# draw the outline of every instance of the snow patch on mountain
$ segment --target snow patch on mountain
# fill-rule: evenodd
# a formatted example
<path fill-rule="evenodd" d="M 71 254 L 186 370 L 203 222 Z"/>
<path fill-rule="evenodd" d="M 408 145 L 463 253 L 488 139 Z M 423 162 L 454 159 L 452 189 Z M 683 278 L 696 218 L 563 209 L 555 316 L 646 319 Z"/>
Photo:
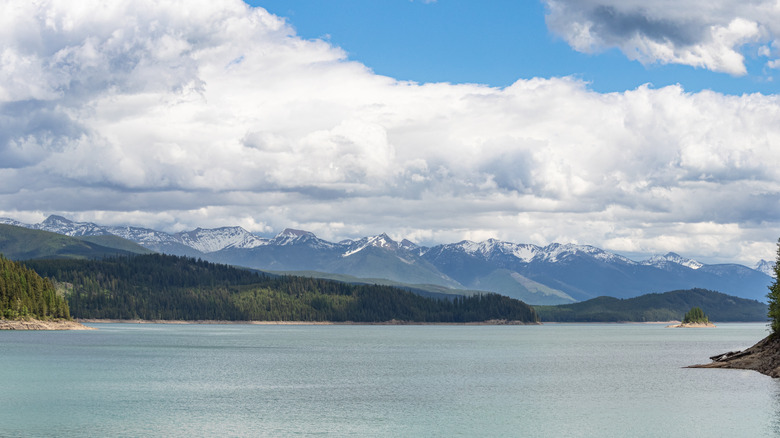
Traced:
<path fill-rule="evenodd" d="M 767 275 L 771 277 L 775 278 L 776 274 L 775 269 L 776 263 L 768 261 L 761 259 L 757 264 L 754 269 Z"/>
<path fill-rule="evenodd" d="M 563 244 L 553 243 L 543 248 L 536 260 L 552 263 L 556 263 L 571 257 L 578 256 L 583 256 L 592 258 L 607 263 L 617 263 L 631 265 L 637 264 L 636 262 L 620 255 L 609 252 L 599 248 L 588 245 L 570 244 Z"/>
<path fill-rule="evenodd" d="M 17 221 L 8 220 L 7 223 L 28 228 L 52 232 L 74 237 L 89 236 L 114 235 L 134 242 L 144 246 L 153 246 L 169 244 L 181 244 L 205 253 L 217 251 L 227 248 L 253 248 L 267 243 L 267 241 L 252 234 L 240 227 L 226 227 L 214 229 L 198 229 L 173 235 L 168 233 L 149 229 L 126 226 L 101 226 L 93 223 L 72 221 L 57 215 L 52 215 L 39 224 L 22 224 Z"/>
<path fill-rule="evenodd" d="M 192 231 L 177 233 L 174 237 L 181 243 L 202 252 L 207 253 L 214 252 L 228 248 L 242 248 L 249 249 L 268 244 L 267 240 L 259 238 L 250 233 L 241 227 L 222 227 L 214 229 L 206 229 L 198 228 Z"/>
<path fill-rule="evenodd" d="M 111 234 L 105 228 L 93 223 L 83 222 L 74 222 L 60 216 L 52 215 L 41 223 L 33 225 L 32 228 L 47 231 L 53 232 L 73 237 L 107 235 Z"/>
<path fill-rule="evenodd" d="M 0 224 L 9 225 L 27 228 L 31 228 L 32 227 L 28 224 L 23 223 L 9 218 L 0 218 Z"/>
<path fill-rule="evenodd" d="M 511 250 L 511 254 L 518 259 L 522 261 L 527 263 L 534 259 L 538 255 L 540 248 L 534 245 L 524 244 L 514 244 Z"/>
<path fill-rule="evenodd" d="M 546 263 L 558 263 L 573 257 L 588 257 L 608 263 L 635 265 L 640 264 L 668 270 L 676 266 L 680 266 L 695 270 L 705 267 L 715 269 L 710 265 L 706 265 L 671 252 L 661 256 L 655 256 L 640 262 L 588 245 L 554 243 L 544 247 L 531 244 L 520 244 L 491 239 L 479 242 L 465 240 L 457 243 L 438 246 L 434 248 L 421 247 L 406 239 L 399 243 L 385 234 L 334 243 L 320 239 L 312 232 L 288 228 L 272 239 L 266 239 L 255 235 L 240 227 L 225 227 L 213 229 L 198 229 L 172 234 L 150 229 L 127 226 L 102 226 L 88 222 L 76 222 L 57 215 L 51 215 L 39 224 L 26 224 L 10 218 L 0 218 L 0 224 L 4 224 L 53 232 L 75 237 L 105 235 L 115 235 L 151 248 L 158 248 L 178 244 L 184 245 L 204 253 L 209 253 L 227 249 L 250 249 L 265 245 L 285 246 L 290 245 L 302 245 L 314 249 L 329 249 L 341 252 L 342 257 L 348 257 L 372 246 L 393 252 L 406 263 L 414 263 L 408 256 L 419 257 L 433 249 L 437 251 L 459 251 L 487 261 L 494 261 L 504 258 L 513 258 L 523 263 L 541 262 Z M 774 276 L 774 263 L 762 259 L 754 269 L 767 275 Z"/>
<path fill-rule="evenodd" d="M 414 243 L 406 239 L 404 239 L 399 243 L 400 247 L 408 251 L 413 251 L 418 249 L 420 247 Z"/>
<path fill-rule="evenodd" d="M 334 248 L 338 245 L 318 238 L 314 233 L 307 231 L 287 228 L 267 243 L 270 245 L 282 246 L 297 245 L 304 245 L 318 249 L 329 249 Z"/>
<path fill-rule="evenodd" d="M 154 245 L 174 243 L 179 243 L 173 236 L 167 233 L 150 229 L 135 227 L 125 226 L 123 227 L 107 227 L 107 231 L 110 233 L 120 237 L 137 243 L 143 246 L 150 245 Z"/>
<path fill-rule="evenodd" d="M 276 238 L 290 238 L 311 237 L 317 237 L 312 232 L 301 230 L 289 228 L 285 228 L 282 232 L 277 235 Z"/>
<path fill-rule="evenodd" d="M 450 248 L 462 251 L 473 256 L 476 256 L 485 259 L 489 259 L 497 251 L 502 254 L 501 247 L 502 242 L 495 239 L 490 239 L 480 242 L 476 242 L 465 240 L 453 245 L 445 245 L 445 248 L 449 246 Z"/>
<path fill-rule="evenodd" d="M 563 244 L 553 243 L 543 248 L 542 252 L 539 256 L 538 260 L 552 263 L 556 263 L 576 254 L 578 252 L 589 254 L 593 252 L 586 247 L 580 247 L 574 244 Z"/>
<path fill-rule="evenodd" d="M 670 252 L 662 256 L 654 256 L 640 263 L 642 264 L 656 267 L 664 269 L 670 265 L 680 265 L 695 270 L 702 268 L 704 264 L 694 260 L 683 257 L 678 254 Z"/>
<path fill-rule="evenodd" d="M 353 241 L 345 241 L 341 243 L 348 247 L 341 257 L 348 257 L 361 251 L 369 247 L 376 247 L 392 251 L 397 251 L 401 246 L 399 243 L 390 238 L 387 234 L 383 233 L 377 236 L 367 237 Z"/>
<path fill-rule="evenodd" d="M 458 250 L 479 258 L 486 260 L 499 256 L 511 256 L 524 263 L 539 262 L 555 263 L 572 256 L 583 255 L 610 263 L 636 264 L 637 263 L 625 257 L 605 251 L 589 245 L 565 244 L 554 243 L 545 247 L 529 244 L 520 244 L 501 241 L 494 239 L 490 239 L 481 242 L 463 241 L 456 244 L 445 245 L 443 249 Z"/>

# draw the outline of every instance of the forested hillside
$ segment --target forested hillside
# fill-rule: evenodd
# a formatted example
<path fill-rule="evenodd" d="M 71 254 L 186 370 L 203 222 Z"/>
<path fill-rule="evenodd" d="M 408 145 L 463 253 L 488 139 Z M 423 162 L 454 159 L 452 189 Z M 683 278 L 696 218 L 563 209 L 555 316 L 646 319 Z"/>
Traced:
<path fill-rule="evenodd" d="M 63 318 L 70 319 L 68 306 L 64 298 L 57 295 L 52 284 L 48 279 L 44 279 L 35 272 L 18 263 L 11 261 L 0 255 L 0 318 L 4 319 L 33 318 L 40 319 Z"/>
<path fill-rule="evenodd" d="M 752 300 L 744 299 L 705 289 L 691 289 L 649 294 L 629 299 L 619 299 L 611 297 L 601 297 L 578 303 L 554 306 L 534 306 L 543 322 L 637 322 L 682 320 L 685 314 L 694 306 L 703 309 L 712 321 L 722 322 L 737 321 L 767 321 L 767 304 Z"/>
<path fill-rule="evenodd" d="M 26 262 L 32 269 L 66 287 L 71 314 L 79 318 L 186 320 L 230 320 L 383 322 L 393 320 L 416 322 L 475 322 L 493 320 L 537 322 L 534 309 L 520 301 L 494 294 L 490 294 L 444 300 L 423 297 L 394 287 L 369 285 L 355 285 L 313 278 L 268 275 L 189 258 L 154 254 L 129 257 L 118 257 L 102 260 L 38 260 Z"/>
<path fill-rule="evenodd" d="M 79 238 L 67 236 L 51 232 L 4 224 L 0 224 L 0 253 L 13 260 L 23 260 L 43 258 L 75 258 L 80 259 L 99 258 L 127 254 L 142 254 L 152 252 L 136 244 L 114 236 L 83 236 Z"/>

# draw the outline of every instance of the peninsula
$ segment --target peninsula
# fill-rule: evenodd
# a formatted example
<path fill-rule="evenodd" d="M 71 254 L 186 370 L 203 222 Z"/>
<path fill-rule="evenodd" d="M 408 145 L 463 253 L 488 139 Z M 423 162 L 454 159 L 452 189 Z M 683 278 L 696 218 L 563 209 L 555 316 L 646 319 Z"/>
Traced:
<path fill-rule="evenodd" d="M 770 320 L 770 335 L 746 350 L 729 352 L 710 357 L 713 362 L 701 365 L 694 365 L 689 368 L 726 368 L 754 370 L 774 378 L 780 377 L 780 238 L 778 242 L 777 257 L 774 269 L 774 276 L 775 280 L 769 288 L 768 300 L 769 304 L 768 316 Z"/>
<path fill-rule="evenodd" d="M 713 362 L 707 364 L 693 365 L 688 368 L 723 368 L 753 370 L 774 378 L 780 377 L 780 336 L 770 335 L 746 350 L 729 352 L 710 357 Z"/>

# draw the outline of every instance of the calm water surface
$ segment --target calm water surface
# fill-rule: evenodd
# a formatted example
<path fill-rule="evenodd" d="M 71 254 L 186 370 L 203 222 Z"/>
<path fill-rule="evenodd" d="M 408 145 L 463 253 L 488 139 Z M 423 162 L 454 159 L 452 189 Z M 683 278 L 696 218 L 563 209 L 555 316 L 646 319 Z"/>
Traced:
<path fill-rule="evenodd" d="M 750 371 L 685 369 L 685 365 L 708 362 L 709 355 L 748 347 L 767 334 L 765 324 L 723 324 L 714 329 L 667 329 L 660 325 L 437 326 L 302 326 L 93 324 L 100 330 L 84 332 L 0 332 L 0 437 L 137 436 L 478 436 L 578 437 L 735 436 L 767 437 L 780 435 L 780 382 Z"/>

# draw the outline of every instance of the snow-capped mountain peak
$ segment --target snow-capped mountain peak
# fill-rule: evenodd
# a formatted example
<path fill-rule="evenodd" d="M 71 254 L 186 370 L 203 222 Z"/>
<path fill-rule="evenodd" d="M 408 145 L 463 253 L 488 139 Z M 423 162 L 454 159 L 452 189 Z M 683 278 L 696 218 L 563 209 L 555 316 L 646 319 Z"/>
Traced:
<path fill-rule="evenodd" d="M 205 253 L 215 252 L 227 248 L 253 248 L 267 244 L 267 240 L 257 237 L 241 227 L 236 226 L 234 227 L 224 227 L 212 229 L 208 229 L 198 228 L 191 231 L 178 233 L 174 236 L 182 243 L 193 248 Z"/>
<path fill-rule="evenodd" d="M 495 248 L 499 241 L 495 239 L 488 239 L 481 242 L 475 242 L 468 240 L 464 240 L 451 246 L 473 256 L 478 256 L 484 258 L 488 258 Z"/>
<path fill-rule="evenodd" d="M 29 228 L 30 226 L 29 225 L 10 218 L 0 218 L 0 224 L 17 226 L 22 227 Z"/>
<path fill-rule="evenodd" d="M 31 226 L 33 228 L 70 236 L 85 236 L 106 235 L 111 234 L 105 228 L 93 223 L 83 222 L 75 222 L 60 216 L 54 215 L 50 215 L 42 223 Z"/>
<path fill-rule="evenodd" d="M 113 226 L 106 229 L 110 233 L 125 239 L 135 242 L 144 246 L 148 246 L 160 244 L 178 243 L 175 237 L 167 233 L 150 229 L 127 226 Z"/>
<path fill-rule="evenodd" d="M 363 250 L 368 247 L 376 247 L 393 251 L 403 247 L 399 243 L 395 241 L 383 232 L 382 234 L 353 241 L 344 241 L 342 243 L 348 246 L 347 251 L 342 254 L 342 257 L 347 257 Z"/>
<path fill-rule="evenodd" d="M 419 248 L 419 246 L 412 242 L 406 239 L 404 239 L 399 243 L 400 247 L 409 251 L 415 250 Z"/>
<path fill-rule="evenodd" d="M 289 238 L 310 237 L 317 237 L 312 232 L 301 230 L 289 228 L 285 228 L 282 232 L 277 235 L 276 238 Z"/>
<path fill-rule="evenodd" d="M 566 244 L 553 243 L 541 249 L 541 252 L 538 257 L 542 260 L 554 263 L 570 257 L 579 255 L 592 258 L 603 262 L 633 265 L 637 263 L 623 256 L 609 252 L 599 248 L 589 245 L 583 245 L 570 243 Z"/>
<path fill-rule="evenodd" d="M 565 244 L 553 243 L 543 248 L 539 258 L 542 260 L 549 262 L 557 262 L 563 259 L 576 253 L 576 245 L 572 244 Z"/>
<path fill-rule="evenodd" d="M 771 277 L 775 277 L 776 272 L 775 271 L 775 262 L 771 262 L 763 259 L 759 261 L 754 269 L 767 275 Z"/>
<path fill-rule="evenodd" d="M 227 227 L 212 229 L 197 229 L 173 234 L 157 230 L 125 226 L 101 226 L 90 223 L 74 222 L 59 216 L 51 216 L 39 224 L 29 225 L 10 219 L 0 218 L 0 223 L 56 232 L 73 236 L 113 234 L 138 243 L 153 251 L 276 271 L 310 271 L 335 272 L 366 278 L 386 278 L 394 281 L 468 288 L 497 292 L 543 304 L 583 300 L 602 295 L 626 298 L 648 291 L 696 286 L 734 294 L 753 299 L 762 299 L 773 270 L 771 262 L 762 261 L 753 269 L 734 264 L 704 265 L 674 253 L 653 257 L 642 262 L 634 262 L 622 256 L 588 245 L 554 243 L 543 247 L 531 244 L 522 244 L 490 239 L 480 242 L 464 241 L 427 248 L 418 246 L 407 240 L 397 242 L 385 234 L 334 243 L 322 240 L 310 232 L 287 228 L 272 239 L 263 239 L 240 227 Z M 354 257 L 348 256 L 365 251 Z"/>
<path fill-rule="evenodd" d="M 453 246 L 473 256 L 489 260 L 498 257 L 511 257 L 523 263 L 531 263 L 532 261 L 557 262 L 571 256 L 578 254 L 584 255 L 608 262 L 635 263 L 627 258 L 587 245 L 553 243 L 545 247 L 541 247 L 531 244 L 520 244 L 493 239 L 489 239 L 481 242 L 461 241 Z"/>
<path fill-rule="evenodd" d="M 386 234 L 382 232 L 382 234 L 369 238 L 369 245 L 378 247 L 383 248 L 388 248 L 397 249 L 399 245 L 397 242 L 392 239 Z"/>
<path fill-rule="evenodd" d="M 670 252 L 662 256 L 654 256 L 642 262 L 643 265 L 647 265 L 659 267 L 663 267 L 669 264 L 674 264 L 683 266 L 694 270 L 699 269 L 704 266 L 703 264 L 694 260 L 683 257 L 673 252 Z"/>
<path fill-rule="evenodd" d="M 318 238 L 314 233 L 307 231 L 289 228 L 287 228 L 268 242 L 268 244 L 282 246 L 304 244 L 314 248 L 331 248 L 337 245 Z"/>
<path fill-rule="evenodd" d="M 524 244 L 519 244 L 492 239 L 488 239 L 478 243 L 467 241 L 461 242 L 463 250 L 470 254 L 480 256 L 486 260 L 496 257 L 509 256 L 526 263 L 538 256 L 540 252 L 540 248 L 536 245 Z"/>

